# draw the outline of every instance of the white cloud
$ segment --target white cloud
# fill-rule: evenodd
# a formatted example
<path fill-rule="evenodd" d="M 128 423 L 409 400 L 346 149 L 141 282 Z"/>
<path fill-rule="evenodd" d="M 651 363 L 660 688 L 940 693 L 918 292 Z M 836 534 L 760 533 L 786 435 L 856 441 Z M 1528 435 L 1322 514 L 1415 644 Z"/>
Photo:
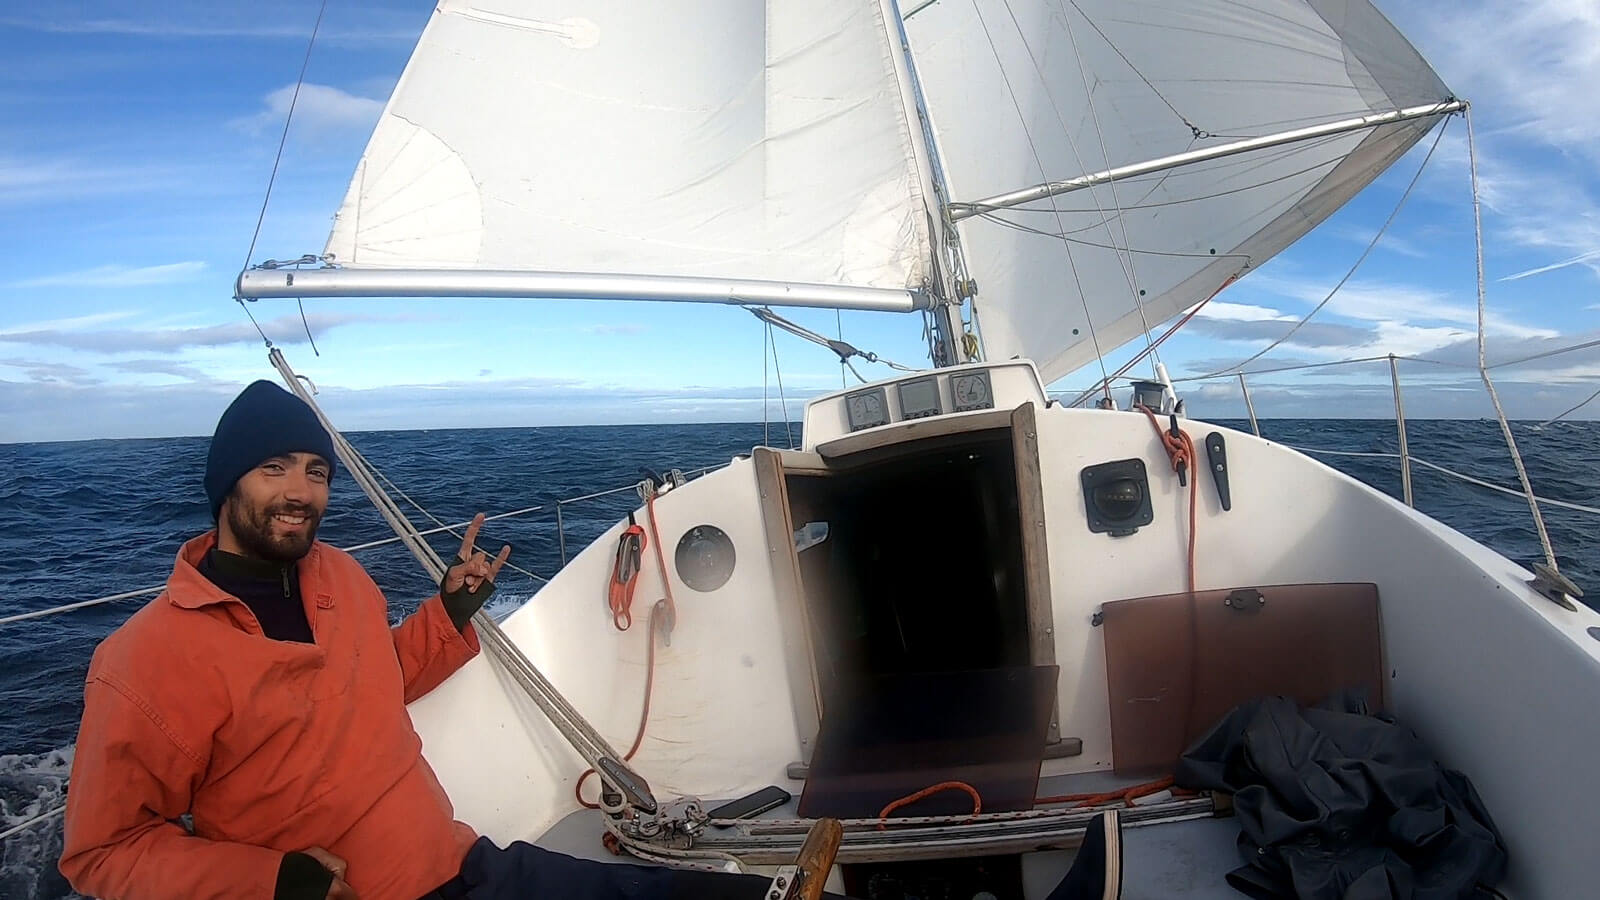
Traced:
<path fill-rule="evenodd" d="M 1371 343 L 1378 335 L 1372 328 L 1337 322 L 1310 322 L 1295 330 L 1293 334 L 1285 338 L 1294 322 L 1290 319 L 1210 319 L 1198 315 L 1188 326 L 1193 332 L 1222 340 L 1252 342 L 1282 340 L 1283 345 L 1309 349 L 1321 349 L 1332 348 L 1341 351 L 1351 347 Z"/>
<path fill-rule="evenodd" d="M 105 353 L 149 352 L 170 353 L 192 347 L 215 347 L 228 345 L 258 343 L 262 338 L 250 321 L 236 321 L 227 324 L 181 328 L 110 329 L 90 331 L 51 329 L 0 332 L 0 342 L 55 346 Z M 305 315 L 304 320 L 298 315 L 287 315 L 259 321 L 260 328 L 277 344 L 305 344 L 307 327 L 315 334 L 345 324 L 364 321 L 391 321 L 402 317 L 314 312 Z"/>
<path fill-rule="evenodd" d="M 1417 356 L 1455 343 L 1472 336 L 1473 332 L 1459 328 L 1446 326 L 1430 327 L 1412 325 L 1401 322 L 1385 321 L 1377 323 L 1377 338 L 1366 348 L 1371 354 L 1390 353 L 1400 356 Z"/>
<path fill-rule="evenodd" d="M 319 403 L 343 430 L 683 422 L 761 422 L 763 388 L 758 383 L 723 387 L 617 385 L 572 378 L 526 377 L 387 386 L 359 391 L 335 384 L 320 384 Z M 158 384 L 100 383 L 81 369 L 18 360 L 27 365 L 31 376 L 22 382 L 0 378 L 0 441 L 31 441 L 208 434 L 218 415 L 248 379 Z M 796 417 L 801 402 L 826 390 L 791 388 L 788 409 Z M 776 441 L 781 439 L 779 405 L 775 398 L 768 404 Z M 155 366 L 130 360 L 143 369 Z"/>
<path fill-rule="evenodd" d="M 185 261 L 174 263 L 140 267 L 105 265 L 77 271 L 35 277 L 9 283 L 3 286 L 10 288 L 68 287 L 119 287 L 156 285 L 178 283 L 193 279 L 205 271 L 206 265 L 203 261 Z"/>
<path fill-rule="evenodd" d="M 1526 270 L 1502 277 L 1499 281 L 1512 281 L 1580 264 L 1600 257 L 1600 248 L 1560 261 Z"/>
<path fill-rule="evenodd" d="M 337 134 L 371 130 L 384 106 L 384 101 L 356 95 L 328 85 L 307 83 L 300 86 L 297 99 L 294 85 L 288 85 L 272 91 L 263 98 L 263 108 L 254 114 L 232 121 L 231 125 L 248 134 L 259 135 L 274 133 L 282 128 L 292 101 L 294 108 L 294 119 L 291 133 L 305 139 L 316 140 Z"/>
<path fill-rule="evenodd" d="M 1466 0 L 1431 0 L 1393 9 L 1398 26 L 1410 36 L 1452 89 L 1473 102 L 1481 193 L 1491 246 L 1512 242 L 1600 273 L 1600 255 L 1571 259 L 1600 250 L 1600 201 L 1594 176 L 1600 153 L 1600 25 L 1600 5 L 1591 0 Z M 1440 148 L 1439 161 L 1448 163 L 1453 197 L 1463 196 L 1467 160 L 1465 128 L 1455 127 Z M 1540 255 L 1517 265 L 1518 273 L 1531 274 L 1543 265 L 1564 266 Z"/>
<path fill-rule="evenodd" d="M 1231 321 L 1281 321 L 1292 319 L 1280 311 L 1272 308 L 1249 304 L 1243 304 L 1212 300 L 1204 306 L 1197 315 L 1202 318 L 1208 318 Z"/>
<path fill-rule="evenodd" d="M 300 24 L 264 21 L 259 17 L 224 22 L 218 17 L 230 10 L 227 6 L 206 5 L 187 10 L 168 8 L 173 18 L 140 20 L 112 17 L 74 19 L 13 16 L 0 18 L 0 27 L 49 34 L 92 35 L 163 39 L 243 39 L 288 40 L 302 43 L 310 37 L 310 21 Z M 410 43 L 416 40 L 421 21 L 416 28 L 403 27 L 417 17 L 385 13 L 382 26 L 350 28 L 325 26 L 318 31 L 318 40 L 344 44 Z M 152 10 L 158 14 L 165 9 Z"/>
<path fill-rule="evenodd" d="M 1593 197 L 1581 178 L 1559 163 L 1519 154 L 1511 150 L 1479 146 L 1479 189 L 1483 204 L 1496 215 L 1486 219 L 1485 229 L 1495 229 L 1512 242 L 1537 250 L 1554 251 L 1564 258 L 1577 256 L 1583 259 L 1551 265 L 1551 269 L 1569 265 L 1582 265 L 1600 274 L 1600 201 Z"/>
<path fill-rule="evenodd" d="M 133 359 L 104 363 L 107 367 L 120 371 L 135 374 L 153 374 L 168 375 L 199 384 L 211 384 L 222 383 L 219 379 L 195 366 L 168 360 L 148 359 Z"/>
<path fill-rule="evenodd" d="M 1477 320 L 1476 303 L 1453 299 L 1447 294 L 1433 289 L 1397 283 L 1366 281 L 1350 281 L 1342 287 L 1324 309 L 1325 313 L 1380 323 L 1448 323 L 1475 331 Z M 1327 297 L 1328 285 L 1320 281 L 1258 274 L 1253 285 L 1280 295 L 1314 305 Z M 1557 330 L 1521 324 L 1491 310 L 1486 312 L 1485 323 L 1488 331 L 1516 338 L 1553 337 L 1559 334 Z"/>
<path fill-rule="evenodd" d="M 0 365 L 22 370 L 34 384 L 67 385 L 77 387 L 88 387 L 100 384 L 101 380 L 80 367 L 69 364 L 19 358 L 0 358 Z"/>
<path fill-rule="evenodd" d="M 1414 258 L 1426 258 L 1430 254 L 1409 240 L 1398 236 L 1391 230 L 1385 232 L 1376 248 Z M 1371 243 L 1376 233 L 1376 229 L 1345 226 L 1333 230 L 1329 233 L 1342 239 L 1364 246 Z M 1424 141 L 1417 146 L 1425 146 L 1428 142 Z"/>
<path fill-rule="evenodd" d="M 58 330 L 73 330 L 128 318 L 138 314 L 135 310 L 119 310 L 62 318 L 29 322 L 0 328 L 0 335 L 33 331 Z"/>
<path fill-rule="evenodd" d="M 24 160 L 11 157 L 0 157 L 0 192 L 9 192 L 57 184 L 74 176 L 70 164 L 60 160 Z"/>
<path fill-rule="evenodd" d="M 1520 0 L 1514 4 L 1498 0 L 1454 1 L 1421 4 L 1410 10 L 1405 24 L 1447 83 L 1480 106 L 1495 114 L 1491 120 L 1476 123 L 1485 133 L 1509 132 L 1541 142 L 1566 145 L 1591 156 L 1600 155 L 1600 67 L 1600 6 L 1590 0 Z"/>
<path fill-rule="evenodd" d="M 1492 368 L 1506 367 L 1514 370 L 1519 378 L 1537 378 L 1545 374 L 1567 371 L 1600 376 L 1600 330 L 1572 331 L 1557 337 L 1511 339 L 1505 338 L 1489 341 L 1486 346 L 1487 361 Z M 1425 354 L 1427 358 L 1459 366 L 1475 367 L 1478 361 L 1476 336 L 1470 336 Z"/>
<path fill-rule="evenodd" d="M 134 193 L 159 189 L 170 183 L 176 169 L 165 165 L 130 166 L 126 165 L 98 165 L 67 158 L 30 159 L 0 154 L 0 204 L 96 195 Z"/>

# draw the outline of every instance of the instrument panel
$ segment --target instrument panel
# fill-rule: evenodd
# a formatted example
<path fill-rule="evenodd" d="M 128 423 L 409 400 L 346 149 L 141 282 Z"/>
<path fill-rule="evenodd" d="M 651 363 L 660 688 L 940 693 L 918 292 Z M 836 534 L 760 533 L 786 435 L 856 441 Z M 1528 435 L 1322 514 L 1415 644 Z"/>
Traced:
<path fill-rule="evenodd" d="M 1050 404 L 1035 367 L 1028 360 L 993 361 L 914 372 L 820 396 L 807 402 L 804 417 L 803 446 L 809 449 L 843 435 L 895 424 L 987 410 L 1012 409 L 1025 402 L 1042 408 Z"/>
<path fill-rule="evenodd" d="M 888 424 L 890 420 L 884 387 L 875 387 L 852 393 L 846 395 L 846 409 L 850 431 L 852 432 Z"/>
<path fill-rule="evenodd" d="M 938 380 L 936 375 L 900 382 L 897 387 L 902 419 L 916 419 L 938 415 L 944 411 L 942 407 Z"/>
<path fill-rule="evenodd" d="M 887 385 L 876 385 L 845 393 L 843 397 L 848 430 L 854 432 L 889 424 L 894 421 L 906 421 L 931 417 L 947 413 L 991 409 L 996 406 L 990 371 L 979 369 L 953 372 L 946 375 L 935 373 L 909 378 L 893 383 L 891 392 Z"/>

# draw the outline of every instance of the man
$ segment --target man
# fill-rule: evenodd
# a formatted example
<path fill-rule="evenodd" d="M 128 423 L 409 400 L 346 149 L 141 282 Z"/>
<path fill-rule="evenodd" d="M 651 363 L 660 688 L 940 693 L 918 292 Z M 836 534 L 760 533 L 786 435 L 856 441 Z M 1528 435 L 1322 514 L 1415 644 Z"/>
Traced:
<path fill-rule="evenodd" d="M 479 650 L 470 619 L 488 596 L 509 546 L 492 562 L 472 550 L 479 520 L 468 529 L 461 556 L 434 597 L 391 631 L 384 596 L 351 556 L 315 540 L 334 472 L 333 443 L 307 405 L 264 380 L 248 386 L 221 417 L 208 456 L 204 483 L 217 529 L 185 543 L 165 590 L 97 648 L 87 679 L 84 712 L 69 794 L 62 871 L 81 893 L 103 897 L 417 897 L 454 877 L 476 835 L 452 819 L 450 803 L 425 760 L 403 705 L 437 686 Z M 176 821 L 191 814 L 192 835 Z"/>
<path fill-rule="evenodd" d="M 267 381 L 248 386 L 223 413 L 211 442 L 204 482 L 216 528 L 181 547 L 165 591 L 100 644 L 91 663 L 68 797 L 62 872 L 80 893 L 105 899 L 238 898 L 242 900 L 431 900 L 756 898 L 764 895 L 765 878 L 584 861 L 518 842 L 503 850 L 453 819 L 452 805 L 425 759 L 404 705 L 443 682 L 480 649 L 470 620 L 488 597 L 510 547 L 491 560 L 474 548 L 481 515 L 466 530 L 460 553 L 435 595 L 399 626 L 390 628 L 383 594 L 352 556 L 315 540 L 335 470 L 333 443 L 307 404 Z"/>
<path fill-rule="evenodd" d="M 204 484 L 217 528 L 184 544 L 164 592 L 99 645 L 91 664 L 67 807 L 62 872 L 80 893 L 110 900 L 153 898 L 271 898 L 275 900 L 497 900 L 501 898 L 756 898 L 765 892 L 762 878 L 599 863 L 562 856 L 519 842 L 503 851 L 453 818 L 451 803 L 422 755 L 404 704 L 432 690 L 479 651 L 471 619 L 491 593 L 510 546 L 491 560 L 473 550 L 481 515 L 466 530 L 459 558 L 433 596 L 402 624 L 390 629 L 384 596 L 354 558 L 315 539 L 335 470 L 333 443 L 308 405 L 264 380 L 248 386 L 221 416 L 209 450 Z"/>

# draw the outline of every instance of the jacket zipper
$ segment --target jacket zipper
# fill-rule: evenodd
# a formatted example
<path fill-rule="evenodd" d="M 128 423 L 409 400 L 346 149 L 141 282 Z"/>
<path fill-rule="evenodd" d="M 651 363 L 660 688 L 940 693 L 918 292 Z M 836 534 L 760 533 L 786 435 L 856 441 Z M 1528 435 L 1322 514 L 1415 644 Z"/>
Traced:
<path fill-rule="evenodd" d="M 284 599 L 288 600 L 292 598 L 289 579 L 289 569 L 286 567 L 280 570 L 282 588 Z"/>

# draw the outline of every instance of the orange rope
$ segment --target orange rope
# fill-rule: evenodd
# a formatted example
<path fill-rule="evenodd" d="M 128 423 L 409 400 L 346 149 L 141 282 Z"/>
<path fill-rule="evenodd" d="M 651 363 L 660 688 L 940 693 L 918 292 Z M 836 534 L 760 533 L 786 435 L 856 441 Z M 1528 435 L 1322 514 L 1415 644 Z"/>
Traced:
<path fill-rule="evenodd" d="M 896 810 L 946 790 L 962 790 L 969 794 L 973 801 L 972 817 L 976 817 L 981 812 L 982 806 L 981 796 L 975 788 L 965 782 L 957 781 L 946 781 L 931 786 L 896 800 L 885 806 L 880 813 L 878 826 L 878 830 L 884 830 L 890 814 Z"/>
<path fill-rule="evenodd" d="M 665 562 L 654 509 L 655 492 L 651 490 L 646 499 L 647 514 L 651 540 L 655 547 L 655 554 L 662 583 L 668 618 L 665 628 L 670 633 L 676 623 L 676 609 L 669 575 Z"/>
<path fill-rule="evenodd" d="M 637 540 L 640 551 L 647 542 L 642 528 L 631 522 L 620 538 L 608 590 L 608 605 L 613 617 L 613 625 L 620 631 L 627 631 L 632 625 L 631 608 L 638 577 L 641 560 L 631 558 L 630 541 Z"/>
<path fill-rule="evenodd" d="M 623 762 L 630 762 L 641 746 L 645 734 L 650 711 L 653 683 L 655 655 L 656 614 L 662 610 L 664 601 L 659 601 L 652 609 L 647 631 L 647 674 L 639 723 L 633 743 L 623 758 Z M 585 800 L 582 795 L 582 788 L 586 780 L 596 772 L 593 768 L 587 768 L 575 784 L 574 792 L 578 803 L 585 808 L 598 809 L 600 805 Z"/>
<path fill-rule="evenodd" d="M 647 631 L 647 674 L 639 723 L 633 743 L 623 758 L 623 762 L 631 761 L 641 746 L 646 732 L 652 698 L 658 614 L 665 613 L 668 617 L 663 626 L 669 633 L 676 621 L 676 613 L 669 575 L 662 551 L 654 508 L 655 495 L 653 491 L 646 498 L 650 538 L 653 543 L 665 597 L 653 604 Z M 582 795 L 582 787 L 586 780 L 596 772 L 590 767 L 580 777 L 575 785 L 574 792 L 578 803 L 585 808 L 598 809 L 598 804 L 585 800 Z"/>
<path fill-rule="evenodd" d="M 1131 805 L 1133 800 L 1165 790 L 1174 788 L 1174 779 L 1171 775 L 1157 780 L 1107 792 L 1070 794 L 1040 797 L 1036 799 L 1036 805 L 1062 803 L 1075 803 L 1078 808 L 1094 807 L 1117 802 Z"/>
<path fill-rule="evenodd" d="M 1141 404 L 1137 408 L 1145 414 L 1163 445 L 1175 472 L 1186 473 L 1190 498 L 1188 538 L 1187 589 L 1192 598 L 1195 589 L 1198 477 L 1195 463 L 1196 454 L 1193 442 L 1188 433 L 1178 428 L 1176 436 L 1161 426 L 1154 412 Z"/>

